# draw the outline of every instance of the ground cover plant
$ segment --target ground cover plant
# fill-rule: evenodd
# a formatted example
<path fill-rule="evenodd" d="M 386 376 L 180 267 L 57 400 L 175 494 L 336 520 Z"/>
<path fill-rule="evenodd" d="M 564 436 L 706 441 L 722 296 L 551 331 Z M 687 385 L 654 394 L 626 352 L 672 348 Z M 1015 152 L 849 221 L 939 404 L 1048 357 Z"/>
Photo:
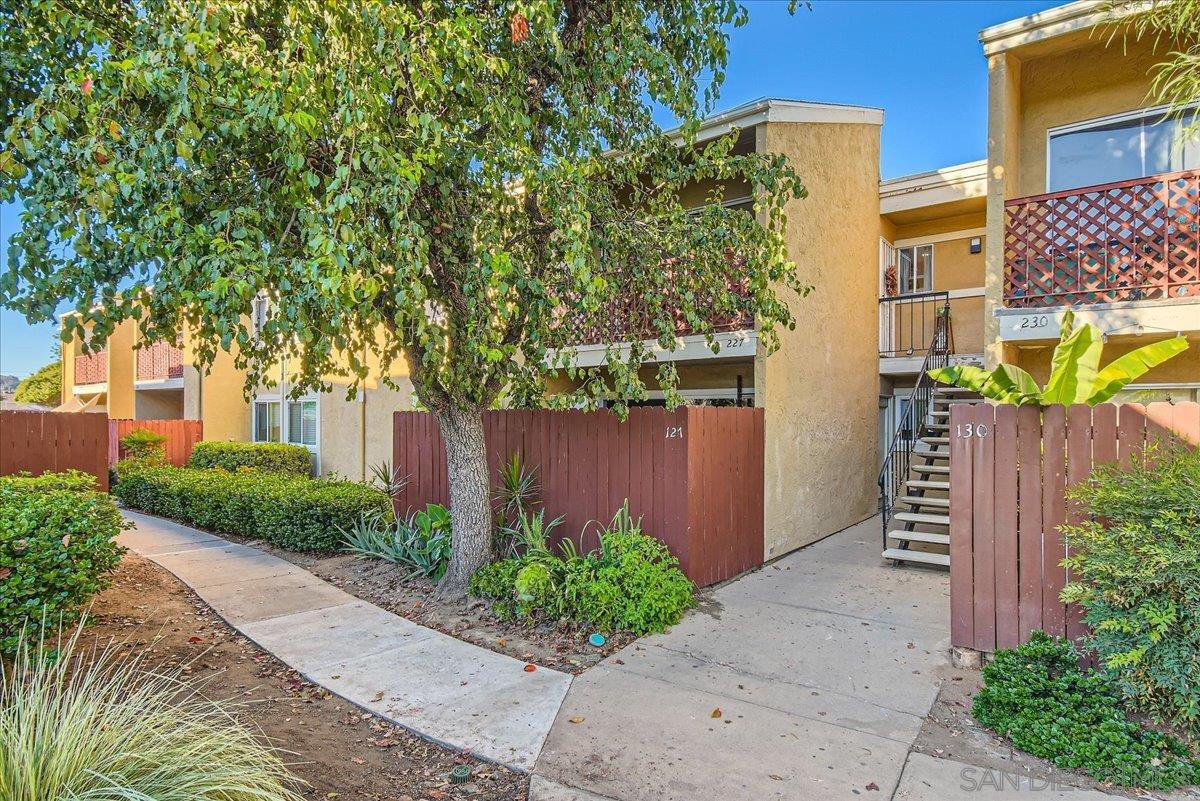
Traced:
<path fill-rule="evenodd" d="M 16 476 L 0 478 L 0 652 L 13 652 L 23 631 L 35 633 L 45 627 L 76 622 L 90 598 L 108 584 L 109 576 L 119 562 L 123 550 L 114 540 L 124 525 L 119 512 L 109 496 L 95 491 L 95 479 L 87 474 L 72 472 L 64 474 L 48 473 L 38 477 Z"/>
<path fill-rule="evenodd" d="M 119 463 L 113 492 L 126 506 L 213 531 L 266 540 L 282 547 L 299 551 L 334 552 L 343 546 L 342 530 L 354 526 L 364 513 L 390 515 L 391 501 L 381 489 L 360 483 L 275 474 L 244 468 L 232 473 L 219 469 L 199 469 Z"/>
<path fill-rule="evenodd" d="M 599 533 L 600 546 L 595 550 L 580 554 L 571 539 L 564 539 L 556 552 L 551 546 L 551 534 L 559 521 L 547 521 L 543 512 L 522 512 L 518 517 L 521 555 L 498 560 L 481 568 L 471 579 L 471 592 L 475 596 L 492 600 L 495 613 L 504 618 L 564 620 L 605 631 L 626 630 L 641 635 L 660 631 L 678 622 L 683 613 L 694 604 L 694 586 L 678 567 L 678 560 L 670 553 L 665 544 L 641 531 L 641 520 L 632 518 L 627 503 Z"/>
<path fill-rule="evenodd" d="M 1129 719 L 1122 707 L 1120 689 L 1107 674 L 1080 668 L 1080 654 L 1070 642 L 1035 631 L 1028 642 L 1014 649 L 1001 649 L 983 670 L 984 687 L 975 698 L 972 709 L 974 717 L 1025 752 L 1048 760 L 1060 768 L 1078 770 L 1096 779 L 1125 786 L 1162 790 L 1200 782 L 1200 762 L 1190 756 L 1187 746 L 1178 739 L 1141 726 Z"/>
<path fill-rule="evenodd" d="M 269 473 L 278 473 L 308 477 L 312 472 L 312 459 L 309 450 L 305 446 L 281 443 L 252 443 L 225 441 L 203 441 L 195 444 L 186 466 L 199 469 L 218 468 L 233 472 L 245 467 Z"/>
<path fill-rule="evenodd" d="M 1065 563 L 1075 580 L 1063 590 L 1062 600 L 1081 605 L 1091 632 L 1086 646 L 1094 649 L 1130 705 L 1162 721 L 1185 728 L 1194 738 L 1200 736 L 1200 451 L 1183 445 L 1152 446 L 1127 465 L 1102 465 L 1069 493 L 1086 517 L 1080 523 L 1064 527 L 1070 554 Z"/>
<path fill-rule="evenodd" d="M 144 670 L 141 659 L 113 646 L 95 658 L 78 652 L 79 632 L 60 641 L 41 641 L 29 630 L 18 641 L 14 661 L 0 665 L 0 797 L 10 801 L 59 801 L 63 799 L 153 799 L 157 801 L 301 801 L 280 755 L 262 743 L 232 716 L 232 706 L 205 699 L 180 678 L 180 671 Z"/>

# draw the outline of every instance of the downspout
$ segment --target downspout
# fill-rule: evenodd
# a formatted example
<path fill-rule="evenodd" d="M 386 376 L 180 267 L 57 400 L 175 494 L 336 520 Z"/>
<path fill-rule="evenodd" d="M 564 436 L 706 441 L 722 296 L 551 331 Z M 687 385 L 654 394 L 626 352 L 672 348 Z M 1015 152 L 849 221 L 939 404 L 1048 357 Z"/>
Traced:
<path fill-rule="evenodd" d="M 359 390 L 358 402 L 359 404 L 359 439 L 360 461 L 360 481 L 365 482 L 367 477 L 366 450 L 367 437 L 366 432 L 367 419 L 366 412 L 366 392 L 365 387 Z M 366 364 L 367 354 L 367 349 L 364 344 L 363 351 L 363 364 Z"/>

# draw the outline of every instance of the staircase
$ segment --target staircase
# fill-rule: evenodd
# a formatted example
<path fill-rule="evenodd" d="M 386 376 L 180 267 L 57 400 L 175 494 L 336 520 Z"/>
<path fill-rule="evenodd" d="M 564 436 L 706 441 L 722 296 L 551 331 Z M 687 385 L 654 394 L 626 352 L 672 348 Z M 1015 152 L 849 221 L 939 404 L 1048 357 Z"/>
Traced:
<path fill-rule="evenodd" d="M 908 451 L 908 470 L 891 505 L 891 514 L 885 516 L 884 527 L 885 532 L 883 557 L 897 564 L 904 562 L 949 566 L 949 424 L 950 408 L 952 404 L 979 401 L 979 395 L 967 390 L 935 384 L 931 391 L 927 414 L 916 427 L 916 437 Z"/>
<path fill-rule="evenodd" d="M 879 476 L 883 533 L 883 557 L 898 565 L 903 562 L 949 566 L 949 428 L 950 406 L 955 403 L 979 401 L 979 396 L 971 391 L 938 384 L 928 377 L 928 371 L 948 364 L 953 345 L 948 300 L 939 315 L 916 383 L 892 439 Z"/>

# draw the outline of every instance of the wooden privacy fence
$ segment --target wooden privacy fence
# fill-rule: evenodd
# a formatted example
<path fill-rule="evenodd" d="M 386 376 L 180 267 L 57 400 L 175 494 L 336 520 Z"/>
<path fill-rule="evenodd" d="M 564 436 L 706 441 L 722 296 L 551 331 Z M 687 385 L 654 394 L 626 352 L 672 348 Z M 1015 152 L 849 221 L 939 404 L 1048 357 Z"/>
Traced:
<path fill-rule="evenodd" d="M 634 517 L 642 516 L 644 531 L 664 541 L 680 560 L 683 571 L 700 586 L 715 583 L 763 564 L 763 499 L 764 441 L 762 408 L 682 407 L 669 411 L 662 408 L 634 408 L 624 422 L 608 411 L 501 410 L 483 413 L 490 480 L 496 486 L 499 466 L 517 452 L 526 466 L 535 470 L 547 519 L 563 515 L 563 525 L 554 532 L 588 549 L 597 546 L 596 520 L 606 524 L 627 498 Z M 447 504 L 449 496 L 445 454 L 435 417 L 427 412 L 397 412 L 394 416 L 394 464 L 408 482 L 395 500 L 401 514 L 431 503 Z"/>
<path fill-rule="evenodd" d="M 1076 638 L 1086 631 L 1077 608 L 1062 605 L 1059 593 L 1071 577 L 1060 565 L 1068 550 L 1058 527 L 1083 519 L 1078 509 L 1066 500 L 1066 489 L 1086 478 L 1096 464 L 1126 462 L 1150 440 L 1174 437 L 1194 445 L 1200 442 L 1200 403 L 1050 406 L 1043 410 L 1030 406 L 980 404 L 952 406 L 950 434 L 951 461 L 950 516 L 951 644 L 987 652 L 1019 645 L 1037 628 L 1054 635 Z"/>
<path fill-rule="evenodd" d="M 89 473 L 97 477 L 101 489 L 108 491 L 108 477 L 109 426 L 107 416 L 102 414 L 69 414 L 48 412 L 0 411 L 0 476 L 23 471 L 38 475 L 48 470 L 58 472 L 73 469 Z"/>
<path fill-rule="evenodd" d="M 144 428 L 167 437 L 163 444 L 168 462 L 176 466 L 184 466 L 192 452 L 193 446 L 203 438 L 203 422 L 199 420 L 175 419 L 158 419 L 148 420 L 126 419 L 109 419 L 109 438 L 107 451 L 109 463 L 114 464 L 125 456 L 120 443 L 121 438 L 135 429 Z"/>

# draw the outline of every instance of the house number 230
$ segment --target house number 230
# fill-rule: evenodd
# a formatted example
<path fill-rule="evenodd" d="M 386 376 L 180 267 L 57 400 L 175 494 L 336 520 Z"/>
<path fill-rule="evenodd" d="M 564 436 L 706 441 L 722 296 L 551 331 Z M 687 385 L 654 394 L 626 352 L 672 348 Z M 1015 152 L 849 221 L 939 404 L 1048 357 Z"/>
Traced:
<path fill-rule="evenodd" d="M 988 436 L 988 426 L 984 424 L 969 423 L 964 425 L 959 423 L 956 427 L 956 436 L 960 438 L 984 437 Z"/>
<path fill-rule="evenodd" d="M 682 426 L 667 426 L 666 429 L 665 438 L 669 439 L 676 438 L 683 438 L 684 434 Z"/>

